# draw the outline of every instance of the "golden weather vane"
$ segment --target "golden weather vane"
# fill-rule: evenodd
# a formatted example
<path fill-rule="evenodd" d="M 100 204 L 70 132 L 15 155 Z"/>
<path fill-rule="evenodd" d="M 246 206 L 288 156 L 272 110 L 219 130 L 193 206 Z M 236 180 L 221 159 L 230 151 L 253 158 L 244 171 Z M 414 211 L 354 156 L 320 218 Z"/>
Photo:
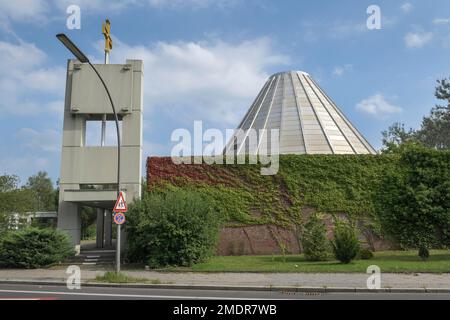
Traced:
<path fill-rule="evenodd" d="M 109 19 L 105 19 L 107 20 L 103 23 L 102 24 L 102 34 L 104 35 L 105 39 L 105 52 L 108 53 L 112 50 L 113 44 L 112 37 L 111 39 L 110 32 L 110 23 Z"/>

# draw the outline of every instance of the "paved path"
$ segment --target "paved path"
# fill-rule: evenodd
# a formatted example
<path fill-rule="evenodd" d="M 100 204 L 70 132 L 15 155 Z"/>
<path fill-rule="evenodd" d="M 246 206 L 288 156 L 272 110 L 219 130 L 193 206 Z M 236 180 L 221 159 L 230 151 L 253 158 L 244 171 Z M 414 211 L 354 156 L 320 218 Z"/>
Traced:
<path fill-rule="evenodd" d="M 148 271 L 124 271 L 124 273 L 137 278 L 144 278 L 150 280 L 156 280 L 161 283 L 183 285 L 226 286 L 252 286 L 265 287 L 269 286 L 280 287 L 290 286 L 291 287 L 316 287 L 339 288 L 366 288 L 366 282 L 369 275 L 357 273 L 321 273 L 317 274 L 311 273 L 197 273 L 187 272 L 183 273 L 167 272 L 167 273 Z M 397 274 L 387 273 L 381 275 L 381 288 L 405 288 L 450 289 L 450 273 L 442 274 Z M 64 269 L 38 269 L 34 270 L 0 270 L 0 280 L 28 280 L 51 281 L 65 281 L 67 277 Z M 97 275 L 101 275 L 106 271 L 102 270 L 82 269 L 81 274 L 83 282 L 94 280 Z"/>

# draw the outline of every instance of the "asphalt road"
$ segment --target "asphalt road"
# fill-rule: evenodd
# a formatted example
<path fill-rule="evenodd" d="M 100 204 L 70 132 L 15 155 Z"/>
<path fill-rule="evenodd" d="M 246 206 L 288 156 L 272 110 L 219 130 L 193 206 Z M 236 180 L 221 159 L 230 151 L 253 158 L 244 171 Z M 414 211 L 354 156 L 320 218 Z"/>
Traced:
<path fill-rule="evenodd" d="M 28 299 L 65 300 L 175 300 L 179 299 L 184 300 L 263 300 L 267 299 L 300 300 L 315 300 L 319 299 L 334 300 L 371 300 L 375 299 L 390 300 L 395 300 L 400 299 L 405 300 L 450 300 L 450 293 L 337 293 L 301 293 L 269 291 L 241 291 L 219 290 L 168 289 L 138 288 L 98 287 L 83 287 L 79 290 L 70 290 L 63 286 L 32 285 L 14 284 L 0 284 L 0 299 Z"/>

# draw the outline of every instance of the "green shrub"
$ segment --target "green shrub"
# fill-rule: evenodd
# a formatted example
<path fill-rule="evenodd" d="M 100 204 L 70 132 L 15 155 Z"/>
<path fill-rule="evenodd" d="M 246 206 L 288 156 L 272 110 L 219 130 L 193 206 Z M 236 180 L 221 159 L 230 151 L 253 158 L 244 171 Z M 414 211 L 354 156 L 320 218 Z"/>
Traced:
<path fill-rule="evenodd" d="M 312 214 L 305 225 L 302 233 L 301 240 L 302 245 L 304 254 L 306 259 L 310 261 L 322 261 L 326 260 L 329 256 L 329 243 L 326 234 L 327 231 L 326 226 L 321 217 L 317 214 Z"/>
<path fill-rule="evenodd" d="M 359 254 L 360 246 L 357 234 L 356 228 L 349 223 L 346 223 L 341 221 L 337 221 L 335 228 L 334 234 L 334 238 L 332 242 L 333 250 L 336 259 L 345 264 L 349 263 Z"/>
<path fill-rule="evenodd" d="M 96 236 L 97 228 L 96 224 L 93 224 L 83 229 L 82 230 L 81 239 L 84 240 L 92 240 L 96 239 Z"/>
<path fill-rule="evenodd" d="M 373 258 L 373 252 L 368 249 L 361 249 L 359 253 L 359 255 L 360 259 L 365 260 L 369 260 Z"/>
<path fill-rule="evenodd" d="M 130 208 L 126 228 L 128 236 L 127 246 L 127 256 L 130 261 L 144 263 L 153 268 L 171 265 L 184 266 L 190 266 L 195 263 L 202 261 L 211 255 L 217 241 L 220 222 L 218 215 L 211 209 L 212 205 L 198 194 L 190 191 L 174 190 L 163 193 L 147 193 L 142 200 L 138 201 Z"/>
<path fill-rule="evenodd" d="M 46 229 L 29 228 L 21 230 L 6 232 L 0 240 L 0 267 L 9 268 L 27 268 L 27 269 L 44 267 L 64 260 L 74 254 L 73 246 L 71 245 L 68 237 L 66 234 L 54 229 Z"/>
<path fill-rule="evenodd" d="M 421 246 L 418 253 L 419 257 L 423 260 L 427 260 L 429 257 L 429 251 L 427 247 L 425 246 Z"/>

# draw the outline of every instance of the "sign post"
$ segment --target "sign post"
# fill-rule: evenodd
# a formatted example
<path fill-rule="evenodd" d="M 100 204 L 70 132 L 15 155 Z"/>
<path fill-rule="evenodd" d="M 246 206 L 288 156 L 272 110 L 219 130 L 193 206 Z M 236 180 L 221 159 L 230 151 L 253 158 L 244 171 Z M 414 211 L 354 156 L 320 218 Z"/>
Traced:
<path fill-rule="evenodd" d="M 125 217 L 124 213 L 127 212 L 127 207 L 125 199 L 125 193 L 121 191 L 120 191 L 115 205 L 113 209 L 114 214 L 115 213 L 114 217 L 114 221 L 117 225 L 117 231 L 116 258 L 116 273 L 120 272 L 121 252 L 121 226 L 125 221 Z"/>

